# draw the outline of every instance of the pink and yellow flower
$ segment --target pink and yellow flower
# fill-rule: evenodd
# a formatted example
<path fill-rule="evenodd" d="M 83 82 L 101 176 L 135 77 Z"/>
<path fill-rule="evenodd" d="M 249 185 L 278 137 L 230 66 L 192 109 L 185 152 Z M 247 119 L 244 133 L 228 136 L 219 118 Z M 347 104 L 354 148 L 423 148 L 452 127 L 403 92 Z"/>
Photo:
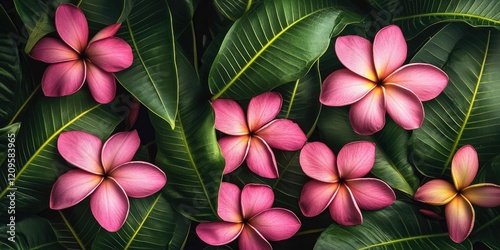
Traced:
<path fill-rule="evenodd" d="M 361 178 L 369 173 L 374 164 L 376 151 L 374 143 L 363 141 L 357 141 L 345 145 L 339 152 L 336 158 L 334 154 L 323 142 L 317 142 L 307 143 L 303 148 L 300 153 L 299 159 L 302 169 L 306 175 L 313 179 L 305 184 L 302 190 L 299 201 L 299 206 L 303 214 L 308 217 L 319 216 L 327 207 L 333 220 L 342 225 L 357 225 L 362 223 L 362 214 L 360 209 L 371 210 L 377 210 L 391 205 L 395 200 L 395 194 L 391 188 L 384 182 L 375 178 Z"/>
<path fill-rule="evenodd" d="M 351 105 L 349 116 L 351 124 L 355 132 L 362 135 L 370 135 L 382 129 L 385 124 L 385 117 L 386 111 L 396 123 L 405 129 L 409 130 L 419 128 L 424 120 L 424 110 L 421 101 L 428 101 L 438 96 L 447 85 L 448 77 L 442 70 L 432 65 L 423 63 L 413 63 L 403 66 L 407 55 L 407 46 L 400 28 L 394 25 L 390 25 L 381 29 L 375 36 L 373 44 L 363 37 L 352 35 L 338 37 L 335 44 L 335 50 L 339 60 L 347 68 L 335 71 L 326 78 L 323 84 L 320 97 L 321 103 L 328 106 L 340 106 Z"/>
<path fill-rule="evenodd" d="M 62 40 L 50 37 L 44 37 L 34 46 L 30 54 L 31 58 L 51 64 L 47 68 L 42 78 L 42 89 L 45 96 L 53 97 L 70 95 L 78 91 L 86 81 L 95 100 L 100 103 L 109 103 L 116 95 L 116 83 L 113 73 L 123 70 L 131 66 L 133 59 L 131 47 L 123 40 L 114 36 L 118 30 L 121 24 L 113 24 L 100 31 L 88 42 L 89 33 L 87 21 L 83 12 L 77 7 L 71 4 L 62 4 L 57 9 L 55 15 L 55 24 L 56 30 Z"/>
<path fill-rule="evenodd" d="M 275 92 L 267 92 L 252 98 L 249 103 L 246 118 L 243 110 L 236 101 L 228 99 L 218 99 L 212 102 L 215 113 L 215 128 L 220 131 L 228 135 L 218 140 L 223 155 L 226 161 L 225 165 L 224 174 L 230 173 L 242 164 L 245 159 L 250 170 L 263 177 L 270 178 L 274 178 L 278 177 L 278 170 L 274 154 L 271 148 L 290 151 L 298 150 L 303 146 L 307 139 L 300 127 L 295 123 L 286 119 L 274 119 L 280 111 L 282 102 L 282 98 L 280 94 Z"/>
<path fill-rule="evenodd" d="M 260 249 L 258 250 L 273 249 L 268 241 L 278 241 L 287 239 L 293 236 L 299 229 L 301 225 L 300 221 L 294 213 L 286 209 L 280 208 L 271 208 L 274 201 L 274 194 L 272 190 L 269 186 L 260 184 L 247 184 L 241 191 L 235 184 L 222 182 L 220 188 L 218 202 L 218 214 L 222 221 L 201 223 L 196 227 L 197 235 L 208 244 L 216 246 L 224 245 L 230 243 L 238 238 L 239 249 Z"/>
<path fill-rule="evenodd" d="M 129 132 L 120 132 L 110 137 L 103 146 L 98 137 L 82 131 L 73 131 L 61 133 L 58 139 L 57 146 L 59 152 L 64 159 L 78 168 L 67 172 L 60 176 L 54 184 L 50 196 L 50 208 L 56 210 L 64 209 L 75 205 L 89 196 L 91 210 L 98 223 L 105 229 L 111 232 L 119 230 L 124 223 L 128 215 L 130 205 L 127 196 L 135 198 L 142 198 L 153 194 L 162 189 L 166 182 L 166 176 L 164 172 L 153 164 L 141 161 L 131 161 L 140 145 L 140 140 L 136 130 Z"/>
<path fill-rule="evenodd" d="M 447 224 L 450 237 L 453 241 L 459 243 L 465 240 L 471 232 L 474 226 L 475 214 L 472 204 L 484 207 L 493 207 L 500 206 L 500 186 L 489 183 L 483 183 L 471 185 L 478 171 L 478 160 L 477 153 L 471 145 L 465 145 L 457 151 L 452 160 L 451 171 L 453 181 L 453 185 L 447 181 L 440 179 L 435 179 L 426 183 L 417 190 L 414 196 L 415 200 L 437 206 L 445 205 L 445 217 Z"/>

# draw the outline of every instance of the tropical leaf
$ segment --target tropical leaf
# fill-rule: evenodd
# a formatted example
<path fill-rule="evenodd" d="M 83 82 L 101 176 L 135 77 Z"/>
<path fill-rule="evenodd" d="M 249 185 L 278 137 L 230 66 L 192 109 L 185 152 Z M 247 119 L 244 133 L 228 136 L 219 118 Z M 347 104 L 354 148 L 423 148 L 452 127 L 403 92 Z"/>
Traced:
<path fill-rule="evenodd" d="M 251 13 L 237 20 L 228 33 L 212 66 L 209 77 L 209 88 L 214 95 L 212 99 L 223 97 L 238 99 L 249 98 L 263 92 L 268 91 L 282 84 L 297 80 L 306 74 L 314 63 L 325 51 L 329 44 L 331 35 L 335 36 L 342 31 L 347 24 L 361 21 L 362 17 L 333 1 L 297 1 L 280 0 L 276 1 L 267 1 L 253 9 Z"/>
<path fill-rule="evenodd" d="M 8 126 L 0 129 L 0 163 L 3 163 L 7 157 L 11 159 L 13 159 L 9 161 L 15 161 L 15 154 L 16 150 L 15 145 L 16 135 L 20 127 L 20 123 L 15 123 L 13 124 Z"/>
<path fill-rule="evenodd" d="M 237 20 L 251 8 L 260 2 L 260 0 L 214 0 L 214 3 L 219 12 L 227 18 L 233 21 Z"/>
<path fill-rule="evenodd" d="M 500 1 L 484 0 L 467 1 L 465 0 L 414 0 L 412 1 L 400 1 L 404 8 L 400 8 L 401 11 L 394 13 L 393 22 L 402 28 L 406 38 L 412 38 L 429 26 L 441 22 L 455 22 L 460 21 L 465 22 L 475 27 L 494 27 L 500 29 Z"/>
<path fill-rule="evenodd" d="M 425 175 L 431 177 L 450 176 L 449 168 L 455 152 L 463 145 L 468 144 L 474 146 L 479 156 L 480 166 L 492 159 L 500 145 L 500 112 L 497 107 L 497 100 L 500 95 L 500 73 L 498 69 L 500 65 L 500 31 L 490 30 L 471 30 L 462 37 L 463 30 L 454 36 L 438 34 L 429 41 L 423 49 L 429 48 L 429 52 L 411 60 L 440 65 L 445 60 L 443 70 L 449 75 L 449 83 L 445 90 L 434 100 L 424 103 L 426 117 L 421 128 L 413 132 L 410 141 L 413 164 Z M 451 28 L 446 28 L 442 31 L 447 35 Z"/>
<path fill-rule="evenodd" d="M 0 248 L 7 250 L 14 250 L 37 249 L 43 250 L 64 249 L 64 248 L 58 241 L 53 229 L 50 224 L 46 219 L 36 216 L 31 216 L 14 223 L 15 223 L 14 235 L 12 237 L 8 231 L 11 231 L 10 226 L 3 225 L 0 228 L 3 232 L 0 236 Z"/>
<path fill-rule="evenodd" d="M 105 1 L 105 2 L 97 0 L 82 0 L 78 2 L 78 7 L 84 11 L 86 17 L 89 24 L 89 28 L 94 29 L 101 29 L 105 26 L 115 23 L 121 23 L 125 21 L 129 14 L 132 9 L 133 4 L 133 0 L 119 0 Z"/>
<path fill-rule="evenodd" d="M 179 111 L 175 125 L 175 129 L 171 130 L 163 120 L 153 114 L 149 115 L 155 131 L 156 142 L 158 149 L 156 164 L 168 174 L 168 180 L 164 192 L 171 201 L 174 208 L 186 217 L 196 221 L 212 221 L 218 219 L 217 210 L 217 197 L 224 165 L 224 161 L 217 142 L 214 126 L 214 115 L 211 105 L 204 97 L 204 89 L 197 78 L 196 73 L 185 57 L 178 56 L 178 62 L 181 74 L 179 75 L 181 101 L 179 105 Z"/>
<path fill-rule="evenodd" d="M 22 125 L 16 137 L 15 177 L 14 181 L 7 181 L 7 167 L 4 163 L 1 169 L 0 192 L 0 208 L 5 211 L 9 205 L 9 199 L 6 195 L 12 192 L 16 194 L 16 212 L 20 213 L 27 212 L 37 212 L 47 208 L 49 195 L 52 185 L 58 176 L 69 166 L 59 155 L 56 146 L 58 136 L 62 131 L 77 130 L 86 131 L 103 139 L 108 136 L 122 119 L 111 104 L 107 105 L 96 104 L 92 97 L 87 92 L 82 90 L 68 97 L 52 98 L 45 98 L 39 95 L 37 101 L 22 120 Z"/>
<path fill-rule="evenodd" d="M 91 249 L 165 249 L 173 241 L 183 243 L 189 230 L 190 222 L 173 210 L 168 202 L 160 192 L 156 194 L 145 198 L 137 199 L 130 198 L 130 211 L 126 222 L 118 232 L 112 233 L 102 230 L 97 234 Z M 167 249 L 181 249 L 183 245 L 172 245 Z M 173 238 L 174 235 L 180 237 L 180 241 Z"/>
<path fill-rule="evenodd" d="M 413 195 L 414 191 L 418 188 L 419 181 L 413 169 L 408 160 L 407 155 L 409 136 L 407 132 L 391 120 L 387 120 L 385 127 L 382 131 L 371 136 L 360 136 L 354 132 L 349 121 L 348 108 L 337 108 L 325 107 L 322 111 L 318 125 L 322 141 L 328 144 L 336 154 L 345 144 L 353 141 L 364 140 L 372 141 L 376 143 L 376 158 L 375 163 L 371 171 L 372 174 L 385 181 L 392 187 L 401 191 L 409 195 Z"/>
<path fill-rule="evenodd" d="M 134 60 L 132 66 L 125 70 L 115 73 L 116 76 L 121 85 L 154 114 L 160 117 L 170 124 L 172 129 L 174 126 L 178 103 L 178 88 L 175 43 L 171 18 L 171 13 L 166 1 L 160 1 L 148 2 L 143 0 L 141 1 L 136 1 L 130 14 L 118 33 L 117 36 L 122 38 L 130 44 L 133 50 Z"/>
<path fill-rule="evenodd" d="M 384 209 L 376 211 L 363 211 L 363 224 L 358 226 L 353 226 L 349 227 L 333 224 L 321 234 L 314 248 L 317 249 L 392 249 L 472 249 L 472 245 L 471 241 L 467 239 L 460 244 L 454 243 L 449 237 L 448 233 L 443 231 L 438 221 L 432 221 L 423 217 L 414 207 L 401 201 L 396 201 L 393 205 Z"/>

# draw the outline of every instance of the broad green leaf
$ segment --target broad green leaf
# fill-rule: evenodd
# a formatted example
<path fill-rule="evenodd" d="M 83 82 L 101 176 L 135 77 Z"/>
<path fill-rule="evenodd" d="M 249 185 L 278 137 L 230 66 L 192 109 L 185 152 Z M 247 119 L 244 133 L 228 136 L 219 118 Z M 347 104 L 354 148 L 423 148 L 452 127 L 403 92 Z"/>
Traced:
<path fill-rule="evenodd" d="M 245 13 L 252 7 L 260 2 L 260 0 L 214 0 L 214 3 L 218 11 L 227 18 L 233 21 L 237 20 L 239 18 Z"/>
<path fill-rule="evenodd" d="M 348 108 L 335 108 L 327 107 L 322 110 L 318 126 L 322 140 L 331 147 L 335 154 L 346 144 L 353 141 L 364 140 L 372 141 L 376 143 L 376 159 L 373 167 L 371 173 L 388 183 L 392 188 L 397 189 L 411 196 L 418 187 L 419 181 L 414 171 L 407 158 L 408 142 L 409 137 L 408 132 L 401 128 L 391 120 L 387 120 L 386 124 L 383 130 L 371 136 L 360 136 L 353 131 L 349 120 Z"/>
<path fill-rule="evenodd" d="M 209 77 L 209 86 L 214 98 L 225 97 L 236 99 L 244 99 L 272 89 L 282 84 L 297 80 L 306 74 L 314 63 L 325 51 L 329 44 L 331 35 L 335 36 L 342 31 L 347 24 L 361 21 L 362 17 L 333 1 L 298 1 L 279 0 L 275 1 L 266 1 L 236 21 L 229 31 L 212 66 Z"/>
<path fill-rule="evenodd" d="M 356 249 L 452 249 L 458 250 L 461 249 L 472 249 L 472 243 L 467 239 L 460 244 L 454 243 L 449 237 L 448 233 L 444 231 L 438 221 L 430 220 L 422 216 L 415 207 L 401 201 L 396 201 L 392 206 L 376 211 L 363 211 L 363 225 L 346 227 L 337 224 L 333 224 L 321 234 L 314 248 L 315 250 L 326 249 L 341 249 L 345 250 Z"/>
<path fill-rule="evenodd" d="M 367 0 L 373 8 L 370 13 L 374 18 L 380 17 L 382 15 L 390 15 L 402 11 L 403 7 L 403 2 L 405 1 L 395 0 Z"/>
<path fill-rule="evenodd" d="M 88 22 L 91 29 L 100 29 L 108 25 L 115 23 L 120 23 L 125 21 L 129 14 L 132 9 L 133 4 L 133 0 L 110 0 L 106 1 L 92 0 L 82 0 L 78 2 L 78 6 L 84 12 Z"/>
<path fill-rule="evenodd" d="M 171 206 L 161 193 L 158 193 L 145 198 L 137 199 L 130 198 L 130 210 L 127 220 L 120 230 L 115 233 L 111 233 L 104 230 L 101 230 L 96 237 L 91 249 L 165 249 L 172 241 L 183 242 L 186 237 L 189 230 L 189 221 L 173 210 Z M 174 245 L 167 249 L 181 249 L 183 245 Z M 174 235 L 182 240 L 173 239 Z"/>
<path fill-rule="evenodd" d="M 178 56 L 179 69 L 180 95 L 179 111 L 175 123 L 174 131 L 161 119 L 153 114 L 149 115 L 155 131 L 156 142 L 158 149 L 156 164 L 166 172 L 168 176 L 167 184 L 163 190 L 176 210 L 186 217 L 196 221 L 212 221 L 218 219 L 217 210 L 217 197 L 224 165 L 224 161 L 217 142 L 214 126 L 214 115 L 211 105 L 204 97 L 204 89 L 186 58 Z"/>
<path fill-rule="evenodd" d="M 133 8 L 126 21 L 123 23 L 117 36 L 122 38 L 131 45 L 133 51 L 134 59 L 132 66 L 125 70 L 115 73 L 115 75 L 122 86 L 154 114 L 160 117 L 170 124 L 172 129 L 175 125 L 175 118 L 177 113 L 178 101 L 178 86 L 175 44 L 170 9 L 165 1 L 160 1 L 148 2 L 143 0 L 141 1 L 136 1 Z"/>
<path fill-rule="evenodd" d="M 42 250 L 65 249 L 58 241 L 53 229 L 50 225 L 49 221 L 43 218 L 36 216 L 31 216 L 18 221 L 13 221 L 15 225 L 14 233 L 13 237 L 8 231 L 11 231 L 10 226 L 6 225 L 2 225 L 0 228 L 2 234 L 0 234 L 0 249 L 11 250 L 39 249 Z"/>
<path fill-rule="evenodd" d="M 9 203 L 9 198 L 5 196 L 14 192 L 16 197 L 16 209 L 18 213 L 40 211 L 48 207 L 48 199 L 52 185 L 56 179 L 63 171 L 68 169 L 69 164 L 65 162 L 59 154 L 56 147 L 58 135 L 63 131 L 78 130 L 86 131 L 103 139 L 107 137 L 122 119 L 113 106 L 113 103 L 106 105 L 96 104 L 92 97 L 87 92 L 82 90 L 68 97 L 48 98 L 39 95 L 32 108 L 28 110 L 22 121 L 22 125 L 16 137 L 15 180 L 7 181 L 7 167 L 4 163 L 1 169 L 0 192 L 0 209 L 6 210 Z"/>
<path fill-rule="evenodd" d="M 0 163 L 4 162 L 6 158 L 9 158 L 9 161 L 15 161 L 15 154 L 16 150 L 15 145 L 16 135 L 20 127 L 20 123 L 15 123 L 4 128 L 0 128 Z"/>
<path fill-rule="evenodd" d="M 473 1 L 459 0 L 415 0 L 411 1 L 401 1 L 403 8 L 398 12 L 394 13 L 394 17 L 392 21 L 396 24 L 401 27 L 407 39 L 412 38 L 429 26 L 441 22 L 455 22 L 460 21 L 465 22 L 475 27 L 494 27 L 500 30 L 500 2 L 492 0 L 477 0 Z"/>
<path fill-rule="evenodd" d="M 500 145 L 500 113 L 498 109 L 497 100 L 500 95 L 500 60 L 500 31 L 492 30 L 473 30 L 462 36 L 461 31 L 456 36 L 442 35 L 437 35 L 427 43 L 425 47 L 434 47 L 431 52 L 411 60 L 440 65 L 445 60 L 443 70 L 449 75 L 449 82 L 446 88 L 436 99 L 424 103 L 426 117 L 421 128 L 413 131 L 410 143 L 413 163 L 424 175 L 432 177 L 450 176 L 449 169 L 455 152 L 462 146 L 468 144 L 472 145 L 478 153 L 480 166 L 495 156 Z"/>

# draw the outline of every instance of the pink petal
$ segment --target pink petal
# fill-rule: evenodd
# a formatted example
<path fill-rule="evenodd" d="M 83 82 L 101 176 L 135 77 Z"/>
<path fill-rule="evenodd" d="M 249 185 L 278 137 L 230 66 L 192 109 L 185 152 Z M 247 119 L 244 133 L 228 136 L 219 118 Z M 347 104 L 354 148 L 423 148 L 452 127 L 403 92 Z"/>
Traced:
<path fill-rule="evenodd" d="M 81 131 L 70 131 L 68 132 L 63 132 L 58 136 L 57 147 L 59 152 L 63 158 L 71 164 L 90 173 L 100 175 L 104 174 L 104 170 L 101 165 L 100 158 L 102 143 L 99 138 L 91 134 Z"/>
<path fill-rule="evenodd" d="M 272 241 L 278 241 L 287 239 L 292 237 L 301 228 L 301 223 L 297 216 L 292 212 L 286 209 L 280 208 L 272 208 L 258 214 L 247 222 L 252 226 L 266 239 Z"/>
<path fill-rule="evenodd" d="M 132 160 L 140 145 L 140 139 L 136 130 L 128 132 L 120 132 L 113 135 L 107 140 L 102 148 L 102 164 L 106 173 L 108 173 L 118 166 L 124 163 L 128 162 Z"/>
<path fill-rule="evenodd" d="M 474 148 L 470 145 L 464 145 L 456 152 L 452 160 L 452 164 L 451 169 L 453 181 L 456 189 L 461 190 L 466 187 L 470 185 L 474 179 L 477 173 L 478 169 L 478 158 L 477 153 Z"/>
<path fill-rule="evenodd" d="M 261 184 L 248 184 L 243 187 L 241 194 L 241 206 L 243 218 L 248 219 L 259 213 L 272 207 L 274 200 L 274 194 L 272 190 L 269 186 Z"/>
<path fill-rule="evenodd" d="M 48 63 L 56 63 L 76 60 L 79 59 L 79 54 L 67 45 L 61 40 L 49 37 L 44 37 L 37 42 L 31 51 L 30 56 L 34 59 Z"/>
<path fill-rule="evenodd" d="M 414 93 L 421 101 L 427 101 L 435 98 L 442 92 L 447 85 L 448 81 L 448 77 L 445 72 L 433 65 L 422 63 L 412 63 L 404 66 L 398 69 L 387 77 L 383 82 L 389 83 L 393 83 L 408 89 Z"/>
<path fill-rule="evenodd" d="M 396 123 L 403 128 L 407 130 L 410 130 L 418 128 L 422 125 L 424 118 L 424 110 L 421 102 L 416 95 L 409 90 L 397 85 L 391 84 L 384 84 L 386 92 L 386 104 L 387 112 Z"/>
<path fill-rule="evenodd" d="M 425 216 L 435 220 L 440 220 L 445 218 L 439 215 L 435 212 L 430 210 L 424 209 L 419 209 L 418 211 L 424 215 Z"/>
<path fill-rule="evenodd" d="M 375 83 L 347 69 L 340 69 L 332 73 L 324 80 L 320 96 L 320 102 L 325 105 L 330 106 L 342 106 L 349 105 L 358 101 L 370 92 L 374 88 L 377 86 Z"/>
<path fill-rule="evenodd" d="M 373 166 L 375 161 L 376 148 L 374 142 L 362 141 L 355 141 L 357 142 L 352 142 L 345 145 L 341 148 L 338 154 L 337 161 L 337 165 L 339 176 L 340 178 L 349 179 L 357 178 L 362 177 L 369 173 Z"/>
<path fill-rule="evenodd" d="M 109 232 L 115 232 L 119 230 L 125 222 L 129 211 L 129 201 L 125 192 L 116 182 L 113 178 L 107 177 L 90 197 L 90 204 L 92 213 L 100 225 Z"/>
<path fill-rule="evenodd" d="M 238 186 L 232 183 L 226 182 L 222 182 L 220 186 L 218 200 L 218 214 L 221 219 L 228 222 L 232 222 L 236 223 L 243 222 L 241 207 L 241 202 L 240 200 L 241 196 L 241 192 Z"/>
<path fill-rule="evenodd" d="M 407 45 L 401 30 L 398 26 L 394 25 L 390 25 L 381 29 L 376 35 L 374 39 L 373 46 L 373 55 L 375 68 L 378 76 L 378 79 L 382 80 L 388 75 L 393 72 L 402 65 L 406 59 L 407 53 Z"/>
<path fill-rule="evenodd" d="M 370 210 L 378 210 L 384 208 L 393 204 L 396 198 L 395 194 L 389 185 L 382 181 L 378 179 L 372 178 L 361 178 L 357 179 L 346 180 L 345 183 L 350 189 L 352 194 L 355 199 L 357 204 L 361 209 Z"/>
<path fill-rule="evenodd" d="M 110 37 L 114 36 L 119 29 L 121 25 L 121 23 L 115 23 L 117 24 L 112 24 L 99 31 L 90 41 L 89 44 L 95 41 Z"/>
<path fill-rule="evenodd" d="M 120 165 L 108 173 L 123 189 L 127 195 L 127 196 L 135 198 L 141 198 L 146 197 L 155 193 L 162 189 L 166 183 L 166 176 L 164 172 L 156 166 L 148 162 L 136 161 L 132 161 Z"/>
<path fill-rule="evenodd" d="M 452 200 L 457 194 L 457 192 L 451 183 L 444 180 L 439 179 L 435 179 L 426 183 L 417 189 L 414 195 L 415 200 L 433 205 L 438 206 L 446 204 Z"/>
<path fill-rule="evenodd" d="M 348 226 L 354 225 L 358 225 L 362 224 L 362 215 L 360 210 L 349 188 L 345 185 L 340 185 L 340 186 L 329 208 L 330 214 L 334 221 L 341 225 Z"/>
<path fill-rule="evenodd" d="M 284 119 L 276 119 L 267 124 L 256 132 L 255 134 L 267 142 L 270 147 L 276 149 L 290 151 L 300 150 L 307 140 L 306 136 L 300 127 L 295 123 L 290 120 Z"/>
<path fill-rule="evenodd" d="M 77 169 L 75 170 L 71 170 L 65 173 L 58 178 L 54 184 L 51 191 L 49 204 L 51 209 L 58 210 L 67 208 L 75 205 L 84 199 L 92 193 L 99 185 L 102 181 L 104 177 L 89 173 L 82 170 Z"/>
<path fill-rule="evenodd" d="M 447 224 L 450 237 L 455 243 L 460 243 L 466 239 L 471 232 L 474 224 L 475 214 L 472 206 L 468 200 L 464 198 L 460 195 L 457 195 L 445 208 L 445 216 Z"/>
<path fill-rule="evenodd" d="M 87 65 L 87 82 L 92 95 L 96 101 L 102 104 L 106 104 L 112 101 L 116 94 L 116 84 L 114 74 L 106 72 L 89 62 L 85 65 Z"/>
<path fill-rule="evenodd" d="M 72 61 L 64 62 L 49 65 L 46 70 L 42 78 L 42 89 L 45 96 L 54 97 L 65 96 L 70 95 L 75 93 L 82 87 L 86 77 L 86 67 L 85 63 L 81 60 L 76 60 Z"/>
<path fill-rule="evenodd" d="M 218 140 L 219 145 L 221 149 L 221 152 L 225 160 L 225 166 L 223 174 L 227 174 L 233 171 L 241 165 L 247 156 L 250 145 L 250 136 L 245 135 L 241 136 L 227 136 L 222 138 Z"/>
<path fill-rule="evenodd" d="M 262 177 L 269 178 L 278 178 L 278 171 L 276 162 L 273 151 L 271 149 L 262 139 L 256 136 L 252 136 L 250 140 L 250 145 L 247 157 L 246 162 L 250 170 L 256 174 Z"/>
<path fill-rule="evenodd" d="M 307 217 L 313 217 L 318 215 L 326 209 L 331 203 L 339 187 L 339 183 L 326 183 L 314 180 L 312 180 L 303 185 L 299 201 L 299 206 L 303 215 Z"/>
<path fill-rule="evenodd" d="M 477 205 L 483 207 L 493 207 L 500 206 L 500 186 L 495 184 L 487 183 L 478 184 L 472 185 L 462 190 L 462 195 L 468 199 L 472 204 Z"/>
<path fill-rule="evenodd" d="M 338 58 L 343 65 L 350 70 L 355 73 L 373 82 L 378 81 L 373 62 L 373 57 L 372 46 L 371 42 L 364 38 L 359 36 L 353 35 L 349 35 L 347 36 L 339 36 L 335 43 L 335 50 Z"/>
<path fill-rule="evenodd" d="M 299 162 L 302 169 L 305 174 L 311 178 L 319 181 L 332 183 L 338 181 L 338 175 L 336 169 L 336 158 L 334 154 L 328 146 L 321 142 L 312 142 L 306 144 L 302 149 L 299 156 Z"/>
<path fill-rule="evenodd" d="M 218 99 L 214 101 L 213 100 L 212 104 L 215 114 L 215 128 L 220 131 L 226 134 L 233 135 L 248 135 L 249 131 L 247 127 L 246 120 L 244 113 L 242 109 L 236 101 L 228 99 Z"/>
<path fill-rule="evenodd" d="M 384 91 L 382 88 L 378 87 L 374 89 L 359 101 L 351 105 L 349 116 L 350 122 L 354 131 L 361 135 L 371 135 L 379 131 L 384 127 L 385 123 L 385 116 L 386 108 L 384 96 Z"/>
<path fill-rule="evenodd" d="M 83 12 L 77 7 L 71 4 L 61 4 L 57 9 L 55 15 L 55 23 L 56 29 L 62 40 L 72 48 L 81 54 L 87 46 L 88 38 L 88 26 L 87 21 Z"/>
<path fill-rule="evenodd" d="M 255 132 L 267 123 L 269 122 L 277 116 L 281 108 L 282 102 L 282 98 L 280 94 L 276 92 L 267 92 L 254 97 L 250 101 L 247 110 L 247 116 L 248 126 L 250 131 Z"/>
<path fill-rule="evenodd" d="M 131 66 L 133 62 L 133 56 L 131 47 L 123 40 L 117 37 L 109 37 L 90 43 L 85 52 L 85 54 L 90 61 L 105 71 L 113 73 L 116 72 L 121 71 Z"/>
<path fill-rule="evenodd" d="M 251 225 L 247 224 L 243 229 L 239 238 L 238 245 L 239 249 L 242 250 L 272 250 L 272 247 L 268 241 L 254 228 Z"/>
<path fill-rule="evenodd" d="M 214 246 L 218 246 L 227 244 L 233 241 L 240 235 L 243 228 L 244 223 L 219 222 L 208 222 L 204 223 L 200 223 L 196 228 L 196 232 L 199 238 L 206 243 Z"/>

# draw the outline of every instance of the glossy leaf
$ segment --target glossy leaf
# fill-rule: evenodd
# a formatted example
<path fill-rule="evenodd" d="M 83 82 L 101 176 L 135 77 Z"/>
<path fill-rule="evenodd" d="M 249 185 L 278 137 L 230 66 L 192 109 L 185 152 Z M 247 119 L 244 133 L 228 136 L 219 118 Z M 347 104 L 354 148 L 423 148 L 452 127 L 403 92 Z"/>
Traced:
<path fill-rule="evenodd" d="M 317 242 L 314 249 L 411 249 L 472 249 L 472 243 L 467 239 L 459 245 L 451 241 L 447 232 L 443 231 L 438 221 L 430 220 L 424 217 L 412 206 L 401 201 L 396 201 L 393 205 L 384 209 L 376 211 L 363 211 L 363 224 L 358 226 L 350 227 L 341 226 L 337 224 L 333 224 L 326 230 L 322 233 Z"/>
<path fill-rule="evenodd" d="M 383 130 L 371 136 L 361 136 L 355 133 L 352 128 L 349 121 L 348 107 L 344 108 L 337 108 L 325 107 L 321 114 L 318 126 L 322 140 L 330 146 L 335 153 L 339 151 L 341 147 L 352 141 L 365 140 L 376 142 L 376 160 L 371 172 L 372 174 L 388 183 L 392 188 L 397 189 L 407 194 L 412 195 L 418 186 L 419 182 L 415 172 L 409 162 L 407 155 L 409 134 L 392 121 L 388 120 Z"/>
<path fill-rule="evenodd" d="M 412 38 L 429 26 L 441 22 L 455 22 L 460 21 L 465 22 L 475 27 L 494 27 L 500 30 L 500 2 L 488 0 L 477 0 L 473 1 L 457 0 L 416 0 L 412 1 L 400 1 L 403 5 L 400 12 L 396 12 L 392 21 L 403 29 L 406 39 Z"/>
<path fill-rule="evenodd" d="M 178 99 L 178 82 L 177 78 L 178 72 L 176 61 L 175 43 L 171 18 L 171 13 L 166 1 L 155 1 L 151 3 L 144 1 L 136 1 L 132 10 L 127 20 L 123 24 L 116 36 L 123 38 L 132 47 L 134 59 L 132 66 L 125 70 L 115 73 L 116 76 L 121 85 L 154 114 L 160 117 L 170 124 L 172 129 L 175 126 L 174 121 L 177 113 Z"/>
<path fill-rule="evenodd" d="M 491 159 L 496 154 L 496 150 L 500 145 L 500 113 L 497 107 L 497 100 L 500 95 L 500 74 L 498 70 L 500 63 L 498 59 L 500 55 L 500 32 L 493 30 L 479 30 L 467 32 L 462 38 L 461 34 L 453 36 L 445 35 L 449 29 L 445 29 L 443 35 L 437 35 L 427 43 L 423 49 L 432 46 L 432 50 L 411 60 L 414 61 L 422 61 L 438 65 L 445 61 L 443 69 L 448 75 L 450 80 L 447 87 L 436 99 L 424 103 L 426 117 L 421 128 L 413 132 L 410 140 L 413 162 L 421 173 L 431 177 L 450 176 L 449 168 L 456 151 L 463 145 L 468 144 L 474 146 L 479 156 L 480 166 Z"/>
<path fill-rule="evenodd" d="M 16 208 L 18 213 L 40 211 L 48 207 L 48 199 L 52 185 L 58 176 L 70 166 L 59 155 L 56 146 L 58 136 L 62 131 L 79 130 L 86 131 L 103 139 L 109 136 L 115 127 L 122 119 L 112 103 L 106 106 L 97 104 L 87 92 L 82 90 L 71 96 L 58 98 L 46 98 L 38 95 L 37 100 L 22 121 L 22 125 L 16 137 L 16 173 L 15 179 L 11 182 L 4 178 L 0 179 L 0 208 L 6 210 L 8 206 L 9 198 L 5 196 L 14 190 L 16 197 Z M 7 168 L 5 162 L 1 169 L 2 177 L 7 176 Z"/>
<path fill-rule="evenodd" d="M 259 0 L 214 0 L 214 3 L 220 13 L 230 20 L 234 21 L 241 17 L 244 14 L 253 6 L 260 2 Z"/>
<path fill-rule="evenodd" d="M 46 219 L 36 216 L 30 216 L 19 221 L 15 221 L 14 237 L 9 239 L 9 237 L 12 237 L 8 231 L 12 230 L 6 225 L 1 225 L 0 230 L 3 232 L 0 236 L 0 249 L 11 250 L 38 249 L 42 250 L 63 249 L 63 246 L 58 242 L 54 231 Z"/>
<path fill-rule="evenodd" d="M 0 128 L 0 163 L 4 162 L 6 158 L 11 158 L 10 162 L 15 161 L 15 154 L 16 150 L 15 145 L 16 135 L 20 127 L 20 123 L 14 123 L 14 124 L 7 126 L 3 128 Z"/>
<path fill-rule="evenodd" d="M 150 114 L 150 118 L 154 128 L 158 152 L 156 160 L 156 164 L 168 174 L 168 182 L 163 190 L 171 202 L 174 208 L 187 218 L 197 221 L 212 221 L 217 220 L 217 197 L 224 165 L 224 161 L 217 142 L 214 127 L 214 115 L 213 110 L 209 102 L 203 98 L 203 87 L 197 78 L 193 68 L 189 64 L 186 58 L 179 56 L 178 63 L 182 73 L 179 77 L 181 101 L 179 105 L 179 111 L 176 121 L 174 131 L 159 117 Z"/>
<path fill-rule="evenodd" d="M 78 2 L 78 7 L 84 11 L 86 17 L 89 24 L 89 28 L 94 29 L 101 29 L 105 26 L 115 23 L 121 23 L 125 21 L 129 14 L 132 9 L 133 4 L 133 0 L 118 0 L 104 1 L 106 2 L 95 0 L 83 0 Z"/>
<path fill-rule="evenodd" d="M 117 233 L 112 233 L 102 230 L 97 234 L 91 249 L 105 249 L 111 246 L 115 249 L 166 249 L 168 244 L 170 249 L 181 249 L 183 245 L 170 245 L 171 241 L 183 243 L 189 230 L 189 226 L 190 222 L 172 209 L 171 206 L 161 193 L 158 193 L 148 197 L 139 199 L 130 199 L 130 211 L 127 220 L 121 229 Z M 174 239 L 173 236 L 180 237 L 180 240 Z"/>
<path fill-rule="evenodd" d="M 226 97 L 234 99 L 244 99 L 272 89 L 284 83 L 294 81 L 302 77 L 308 72 L 312 65 L 325 51 L 329 44 L 331 36 L 340 33 L 347 24 L 361 21 L 362 17 L 333 1 L 297 1 L 279 0 L 277 1 L 266 1 L 254 9 L 251 15 L 247 15 L 236 21 L 229 31 L 211 68 L 209 78 L 209 86 L 215 100 L 220 97 Z"/>

